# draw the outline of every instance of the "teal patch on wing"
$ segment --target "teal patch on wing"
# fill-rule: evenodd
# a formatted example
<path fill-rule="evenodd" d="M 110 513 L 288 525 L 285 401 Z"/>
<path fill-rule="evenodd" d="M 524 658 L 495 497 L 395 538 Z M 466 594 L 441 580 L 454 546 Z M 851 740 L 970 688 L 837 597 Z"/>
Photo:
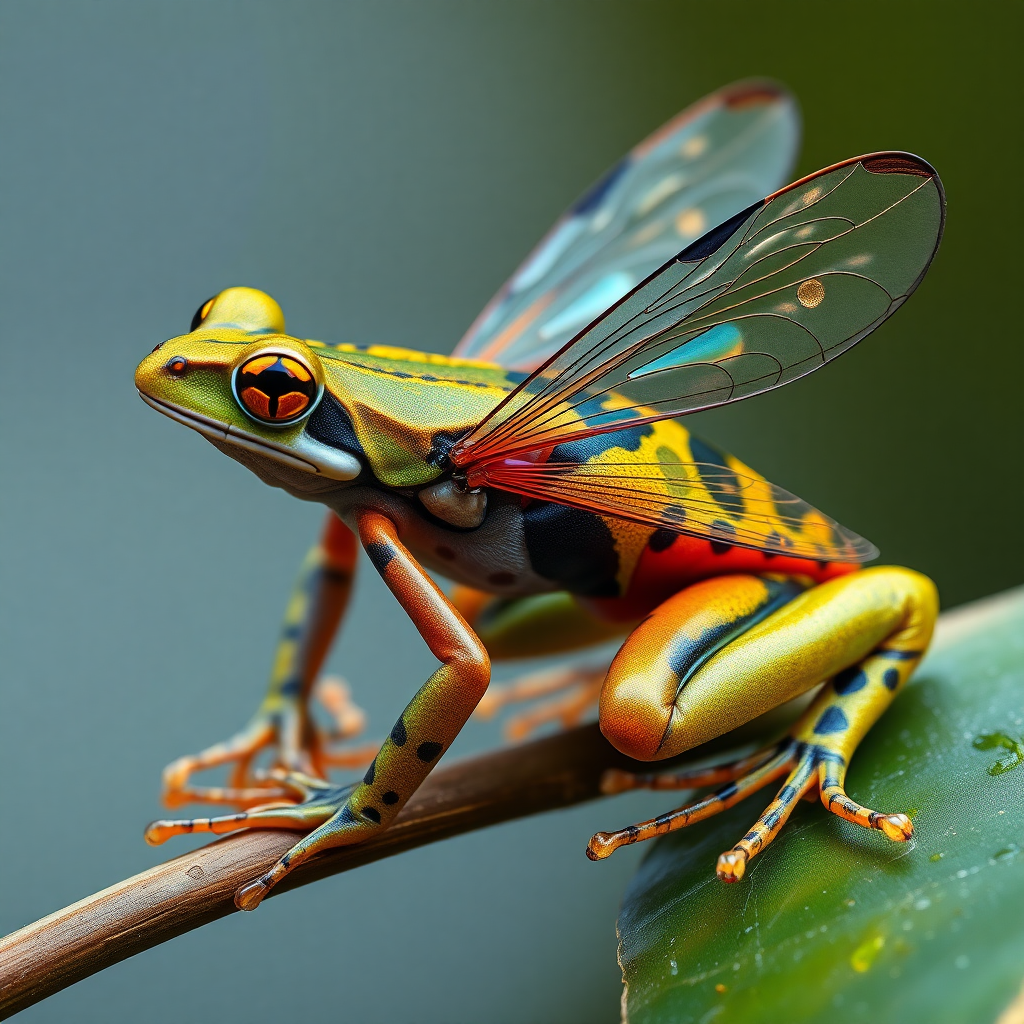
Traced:
<path fill-rule="evenodd" d="M 735 323 L 724 323 L 716 326 L 690 340 L 676 349 L 631 372 L 628 376 L 629 381 L 648 374 L 702 362 L 712 362 L 743 353 L 743 335 Z"/>

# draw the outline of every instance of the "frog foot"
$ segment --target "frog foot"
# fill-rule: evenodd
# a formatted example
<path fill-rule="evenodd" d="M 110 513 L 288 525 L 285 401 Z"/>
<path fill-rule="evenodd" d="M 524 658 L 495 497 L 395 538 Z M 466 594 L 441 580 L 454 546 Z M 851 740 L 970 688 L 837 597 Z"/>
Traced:
<path fill-rule="evenodd" d="M 588 666 L 545 670 L 525 675 L 505 685 L 491 684 L 474 712 L 479 718 L 490 719 L 506 706 L 556 694 L 555 698 L 541 703 L 510 718 L 503 730 L 506 739 L 515 742 L 522 741 L 542 727 L 554 721 L 564 729 L 574 727 L 596 705 L 608 666 Z"/>
<path fill-rule="evenodd" d="M 612 832 L 601 832 L 593 836 L 585 852 L 592 861 L 606 858 L 619 848 L 679 829 L 725 810 L 785 774 L 786 780 L 776 797 L 747 834 L 733 848 L 718 857 L 717 875 L 724 882 L 737 882 L 744 876 L 748 862 L 771 842 L 788 819 L 798 801 L 816 788 L 825 808 L 853 823 L 883 832 L 890 840 L 902 842 L 911 839 L 914 829 L 906 814 L 884 814 L 867 808 L 850 799 L 843 787 L 846 771 L 846 759 L 834 750 L 790 738 L 734 763 L 710 769 L 670 774 L 634 774 L 613 770 L 605 773 L 601 789 L 608 794 L 635 788 L 686 789 L 726 783 L 710 795 L 657 818 Z"/>
<path fill-rule="evenodd" d="M 163 801 L 170 809 L 191 802 L 231 804 L 245 808 L 293 798 L 292 794 L 269 774 L 258 778 L 251 770 L 252 762 L 264 751 L 270 751 L 275 766 L 313 778 L 323 778 L 328 767 L 365 768 L 376 754 L 380 743 L 345 747 L 333 745 L 358 735 L 365 726 L 365 715 L 352 700 L 348 686 L 340 679 L 326 678 L 319 681 L 315 694 L 327 713 L 331 725 L 325 729 L 317 725 L 298 701 L 279 700 L 262 707 L 250 723 L 236 735 L 197 754 L 184 756 L 171 764 L 163 771 Z M 232 764 L 226 787 L 192 785 L 191 778 L 197 771 Z"/>

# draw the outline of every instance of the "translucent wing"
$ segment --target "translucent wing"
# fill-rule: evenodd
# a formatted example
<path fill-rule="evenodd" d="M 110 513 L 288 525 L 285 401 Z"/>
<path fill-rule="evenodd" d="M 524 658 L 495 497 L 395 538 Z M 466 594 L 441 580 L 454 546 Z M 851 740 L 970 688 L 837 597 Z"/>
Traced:
<path fill-rule="evenodd" d="M 728 544 L 755 548 L 769 553 L 830 561 L 863 562 L 878 556 L 877 548 L 797 497 L 770 482 L 735 460 L 725 456 L 717 463 L 637 460 L 635 453 L 619 449 L 601 461 L 580 463 L 555 460 L 539 462 L 508 460 L 488 468 L 489 485 L 546 500 Z"/>
<path fill-rule="evenodd" d="M 569 440 L 728 403 L 779 386 L 820 367 L 854 345 L 899 307 L 919 283 L 937 248 L 944 220 L 944 198 L 937 174 L 927 163 L 909 154 L 879 153 L 846 161 L 805 178 L 744 211 L 690 245 L 602 315 L 524 381 L 451 451 L 452 462 L 479 481 L 488 463 Z"/>
<path fill-rule="evenodd" d="M 681 113 L 634 149 L 564 215 L 481 314 L 454 350 L 457 356 L 493 361 L 512 369 L 530 372 L 689 242 L 785 183 L 792 168 L 799 143 L 799 116 L 794 99 L 774 82 L 757 81 L 736 83 L 711 95 Z"/>
<path fill-rule="evenodd" d="M 471 486 L 493 486 L 643 522 L 711 536 L 708 525 L 692 526 L 695 511 L 680 503 L 671 488 L 647 484 L 658 459 L 609 472 L 587 463 L 572 469 L 548 461 L 556 445 L 728 403 L 782 385 L 825 364 L 866 336 L 905 301 L 923 277 L 941 238 L 945 200 L 937 174 L 927 163 L 906 153 L 879 153 L 846 161 L 805 178 L 745 210 L 689 246 L 618 302 L 527 378 L 449 453 L 450 461 Z M 811 547 L 858 561 L 872 557 L 870 545 L 842 531 L 827 541 L 823 528 L 816 531 Z M 735 515 L 721 517 L 728 534 L 753 525 L 756 511 L 737 508 Z M 810 523 L 802 502 L 795 517 Z M 763 542 L 734 540 L 770 550 Z"/>

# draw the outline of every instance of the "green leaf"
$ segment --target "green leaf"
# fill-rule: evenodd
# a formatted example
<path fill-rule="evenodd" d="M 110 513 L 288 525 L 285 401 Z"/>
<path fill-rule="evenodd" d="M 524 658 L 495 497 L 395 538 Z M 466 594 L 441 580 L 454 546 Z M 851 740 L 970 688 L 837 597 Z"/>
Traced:
<path fill-rule="evenodd" d="M 716 857 L 741 837 L 771 797 L 763 793 L 710 820 L 657 841 L 627 891 L 618 926 L 626 1019 L 632 1024 L 778 1024 L 782 1022 L 991 1022 L 1017 997 L 1024 974 L 1024 728 L 1024 589 L 945 615 L 932 650 L 909 686 L 868 736 L 853 759 L 847 785 L 852 797 L 878 810 L 910 813 L 917 831 L 912 842 L 898 845 L 828 814 L 820 804 L 802 803 L 774 843 L 751 863 L 745 881 L 726 886 L 714 876 Z"/>

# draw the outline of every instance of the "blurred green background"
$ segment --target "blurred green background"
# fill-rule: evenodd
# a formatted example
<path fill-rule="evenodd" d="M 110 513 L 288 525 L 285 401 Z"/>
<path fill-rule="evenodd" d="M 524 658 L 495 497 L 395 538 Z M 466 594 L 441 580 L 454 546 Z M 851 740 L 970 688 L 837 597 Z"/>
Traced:
<path fill-rule="evenodd" d="M 447 350 L 559 212 L 626 149 L 692 100 L 736 78 L 768 74 L 789 85 L 803 104 L 806 133 L 799 174 L 869 149 L 909 148 L 938 166 L 949 196 L 945 243 L 923 286 L 901 313 L 840 362 L 777 393 L 699 417 L 702 433 L 878 544 L 885 558 L 932 574 L 948 607 L 1024 579 L 1021 533 L 1021 354 L 1013 257 L 1021 234 L 1019 53 L 1022 4 L 513 3 L 7 2 L 0 6 L 0 432 L 3 613 L 0 617 L 0 931 L 6 932 L 187 847 L 148 850 L 141 827 L 156 814 L 159 771 L 169 760 L 228 735 L 248 717 L 261 693 L 292 573 L 317 529 L 320 513 L 266 487 L 193 434 L 146 410 L 131 387 L 134 364 L 160 340 L 183 332 L 199 302 L 230 283 L 263 287 L 280 301 L 295 335 Z M 581 854 L 589 834 L 665 807 L 648 793 L 468 836 L 320 883 L 147 952 L 24 1013 L 25 1021 L 352 1020 L 367 1022 L 612 1022 L 619 1017 L 614 917 L 639 848 L 593 866 Z M 379 736 L 432 666 L 430 656 L 371 572 L 367 571 L 332 666 L 349 677 Z M 495 742 L 495 727 L 472 724 L 457 748 L 463 754 Z"/>

